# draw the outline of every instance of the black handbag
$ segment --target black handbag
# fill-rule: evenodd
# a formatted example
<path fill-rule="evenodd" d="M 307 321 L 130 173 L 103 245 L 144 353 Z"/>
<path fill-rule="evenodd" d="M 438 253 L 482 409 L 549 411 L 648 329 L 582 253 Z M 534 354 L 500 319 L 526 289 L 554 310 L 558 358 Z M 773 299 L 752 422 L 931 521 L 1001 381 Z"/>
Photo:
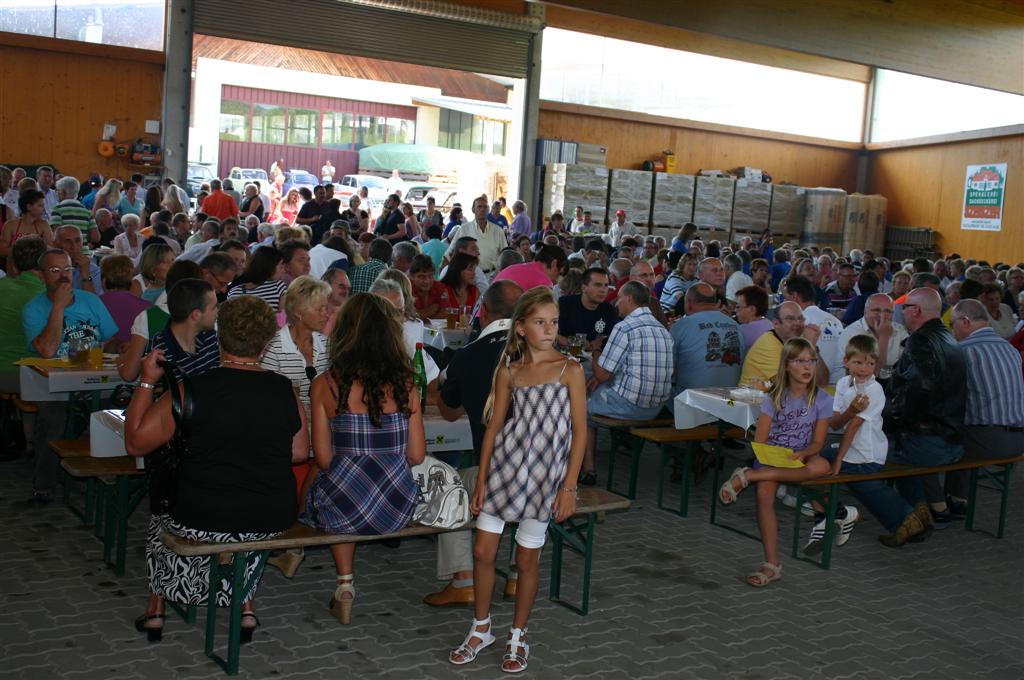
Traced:
<path fill-rule="evenodd" d="M 166 391 L 170 395 L 175 428 L 174 434 L 166 444 L 146 457 L 146 465 L 151 511 L 155 514 L 167 514 L 173 509 L 177 501 L 179 480 L 182 465 L 188 453 L 187 435 L 187 426 L 193 415 L 194 407 L 191 394 L 191 379 L 183 373 L 181 381 L 182 390 L 179 389 L 173 365 L 168 362 L 164 366 L 163 383 Z"/>

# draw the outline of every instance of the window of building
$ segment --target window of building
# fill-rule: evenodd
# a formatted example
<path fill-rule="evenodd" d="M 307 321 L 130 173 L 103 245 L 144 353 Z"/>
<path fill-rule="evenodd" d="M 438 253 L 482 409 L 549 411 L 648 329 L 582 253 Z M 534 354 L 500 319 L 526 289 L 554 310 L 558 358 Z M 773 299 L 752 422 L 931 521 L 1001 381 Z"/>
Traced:
<path fill-rule="evenodd" d="M 221 105 L 219 125 L 219 139 L 229 141 L 248 141 L 248 126 L 250 111 L 249 103 L 229 100 L 222 100 Z"/>
<path fill-rule="evenodd" d="M 286 113 L 284 107 L 262 104 L 254 104 L 252 119 L 252 141 L 256 142 L 276 144 L 285 144 L 286 128 Z"/>
<path fill-rule="evenodd" d="M 353 114 L 341 112 L 325 112 L 322 119 L 323 135 L 322 146 L 327 148 L 348 149 L 353 149 Z"/>
<path fill-rule="evenodd" d="M 385 143 L 385 118 L 372 116 L 359 116 L 356 129 L 356 147 L 357 149 L 373 145 Z"/>
<path fill-rule="evenodd" d="M 466 150 L 470 150 L 472 142 L 472 131 L 473 119 L 472 115 L 449 109 L 441 109 L 439 116 L 439 145 L 446 148 Z"/>
<path fill-rule="evenodd" d="M 394 118 L 387 118 L 387 143 L 402 144 L 411 144 L 415 142 L 415 121 L 413 120 Z"/>
<path fill-rule="evenodd" d="M 485 122 L 485 135 L 486 139 L 485 143 L 490 149 L 489 153 L 493 155 L 505 156 L 505 139 L 507 124 L 503 122 L 489 120 Z"/>
<path fill-rule="evenodd" d="M 880 69 L 876 79 L 876 94 L 871 139 L 873 143 L 1012 125 L 1024 123 L 1024 96 Z"/>
<path fill-rule="evenodd" d="M 136 0 L 93 2 L 86 0 L 33 0 L 0 0 L 0 31 L 135 48 L 163 51 L 165 0 Z"/>
<path fill-rule="evenodd" d="M 542 99 L 724 124 L 854 142 L 861 141 L 866 83 L 778 68 L 552 28 L 544 30 L 540 94 Z"/>
<path fill-rule="evenodd" d="M 288 109 L 288 145 L 312 146 L 317 145 L 319 141 L 317 123 L 319 116 L 319 112 L 314 110 L 298 109 Z"/>

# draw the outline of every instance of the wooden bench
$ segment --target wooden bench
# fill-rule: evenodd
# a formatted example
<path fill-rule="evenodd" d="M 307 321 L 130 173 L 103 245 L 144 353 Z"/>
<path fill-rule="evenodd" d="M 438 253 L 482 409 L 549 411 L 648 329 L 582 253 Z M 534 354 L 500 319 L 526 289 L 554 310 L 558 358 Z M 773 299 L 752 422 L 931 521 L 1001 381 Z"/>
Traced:
<path fill-rule="evenodd" d="M 604 428 L 608 429 L 611 442 L 609 457 L 606 489 L 614 492 L 613 485 L 616 457 L 622 448 L 631 454 L 631 482 L 628 491 L 624 494 L 627 498 L 635 499 L 636 469 L 638 465 L 640 452 L 644 443 L 637 440 L 631 436 L 630 431 L 635 428 L 645 428 L 669 426 L 674 422 L 672 416 L 659 416 L 655 418 L 646 420 L 629 420 L 600 415 L 592 415 L 587 418 L 597 429 Z"/>
<path fill-rule="evenodd" d="M 630 484 L 630 493 L 635 491 L 637 471 L 640 450 L 644 442 L 650 442 L 659 446 L 661 451 L 658 479 L 657 507 L 683 517 L 688 516 L 688 505 L 691 482 L 691 471 L 696 450 L 700 441 L 714 440 L 720 445 L 722 437 L 743 439 L 746 435 L 745 431 L 737 427 L 727 428 L 720 423 L 705 425 L 687 429 L 678 429 L 674 427 L 634 427 L 629 432 L 639 444 L 635 448 Z M 687 443 L 683 450 L 682 471 L 679 510 L 667 507 L 663 504 L 666 469 L 674 454 L 671 444 Z M 609 474 L 609 486 L 611 481 L 611 474 Z"/>
<path fill-rule="evenodd" d="M 891 464 L 874 474 L 850 474 L 819 478 L 803 482 L 797 485 L 792 557 L 812 563 L 824 569 L 830 569 L 834 534 L 836 530 L 834 519 L 837 511 L 840 485 L 865 481 L 886 480 L 956 471 L 970 471 L 967 515 L 965 519 L 965 529 L 973 532 L 979 476 L 983 476 L 994 484 L 993 489 L 1000 492 L 1001 497 L 996 538 L 1002 538 L 1004 534 L 1009 495 L 1010 478 L 1013 465 L 1024 460 L 1024 455 L 995 459 L 978 459 L 962 460 L 952 464 L 933 467 L 919 467 Z M 822 552 L 820 561 L 802 556 L 800 552 L 800 511 L 804 500 L 817 500 L 825 506 L 827 520 Z"/>
<path fill-rule="evenodd" d="M 352 543 L 360 543 L 387 539 L 423 536 L 472 529 L 473 523 L 452 531 L 413 524 L 393 534 L 371 536 L 329 534 L 298 523 L 274 539 L 233 543 L 208 543 L 180 537 L 166 532 L 161 535 L 162 542 L 171 550 L 180 556 L 210 556 L 210 581 L 206 609 L 205 653 L 230 675 L 238 673 L 240 648 L 241 598 L 236 596 L 249 590 L 262 571 L 270 550 Z M 627 510 L 630 505 L 629 500 L 601 489 L 581 489 L 576 515 L 559 524 L 552 522 L 547 529 L 551 537 L 552 557 L 549 599 L 581 615 L 587 615 L 589 608 L 590 583 L 596 516 L 600 512 Z M 581 555 L 584 563 L 582 605 L 578 607 L 563 600 L 560 595 L 563 551 L 566 547 Z M 228 630 L 228 651 L 226 661 L 214 652 L 217 610 L 215 594 L 224 578 L 231 583 L 231 597 Z M 258 553 L 258 563 L 250 580 L 244 579 L 247 553 Z M 169 603 L 189 623 L 195 623 L 196 605 L 190 605 L 184 609 Z"/>
<path fill-rule="evenodd" d="M 87 523 L 94 520 L 96 537 L 102 540 L 104 548 L 104 560 L 112 565 L 115 574 L 123 576 L 126 562 L 127 524 L 131 513 L 146 495 L 147 489 L 144 471 L 136 468 L 136 459 L 128 456 L 100 458 L 89 457 L 89 441 L 79 440 L 58 440 L 48 442 L 61 458 L 61 467 L 70 479 L 85 481 L 85 509 L 81 512 L 70 503 L 70 483 L 66 479 L 64 487 L 64 499 L 69 508 Z"/>

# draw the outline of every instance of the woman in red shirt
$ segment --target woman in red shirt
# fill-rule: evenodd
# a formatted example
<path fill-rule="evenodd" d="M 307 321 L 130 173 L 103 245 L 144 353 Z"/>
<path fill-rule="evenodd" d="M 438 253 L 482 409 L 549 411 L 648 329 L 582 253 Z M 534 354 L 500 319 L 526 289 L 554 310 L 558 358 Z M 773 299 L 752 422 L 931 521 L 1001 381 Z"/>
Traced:
<path fill-rule="evenodd" d="M 447 271 L 441 281 L 446 287 L 445 301 L 444 306 L 448 308 L 466 306 L 471 308 L 475 306 L 479 292 L 475 284 L 475 277 L 478 258 L 466 253 L 457 253 L 448 265 Z"/>

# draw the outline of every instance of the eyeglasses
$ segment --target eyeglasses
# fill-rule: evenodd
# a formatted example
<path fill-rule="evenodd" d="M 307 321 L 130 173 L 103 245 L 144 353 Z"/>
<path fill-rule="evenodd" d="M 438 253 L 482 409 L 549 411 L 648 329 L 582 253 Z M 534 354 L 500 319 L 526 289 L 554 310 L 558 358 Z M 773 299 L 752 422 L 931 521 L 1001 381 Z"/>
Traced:
<path fill-rule="evenodd" d="M 780 321 L 787 322 L 795 322 L 804 320 L 802 316 L 779 316 Z"/>
<path fill-rule="evenodd" d="M 915 308 L 920 308 L 920 305 L 916 304 L 906 303 L 903 306 L 904 313 L 909 310 Z"/>
<path fill-rule="evenodd" d="M 796 364 L 803 366 L 810 366 L 816 364 L 818 360 L 816 357 L 811 359 L 791 359 L 790 362 Z"/>
<path fill-rule="evenodd" d="M 67 267 L 50 267 L 46 269 L 47 272 L 54 275 L 63 273 L 68 274 L 72 273 L 75 267 L 69 266 Z"/>

